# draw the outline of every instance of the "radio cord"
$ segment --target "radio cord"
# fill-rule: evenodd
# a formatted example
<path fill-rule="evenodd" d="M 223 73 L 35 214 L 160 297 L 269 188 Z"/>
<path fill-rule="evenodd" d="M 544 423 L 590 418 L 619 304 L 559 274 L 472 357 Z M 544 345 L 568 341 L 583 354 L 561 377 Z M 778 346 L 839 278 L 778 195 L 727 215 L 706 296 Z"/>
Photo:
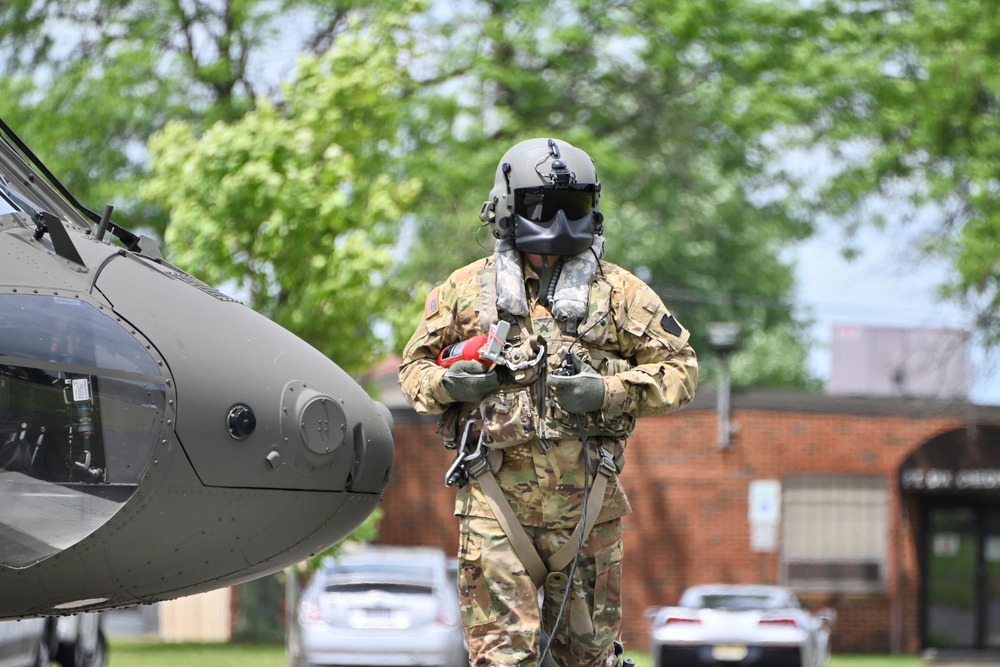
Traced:
<path fill-rule="evenodd" d="M 550 650 L 564 614 L 573 585 L 573 581 L 586 536 L 581 529 L 575 554 L 571 564 L 566 589 L 563 596 L 556 619 L 541 653 L 538 662 L 539 667 L 543 667 L 543 663 Z M 575 414 L 584 460 L 585 477 L 581 523 L 584 527 L 587 522 L 587 510 L 591 487 L 590 460 L 588 443 L 580 415 Z M 607 311 L 576 337 L 564 354 L 563 363 L 556 373 L 572 374 L 576 367 L 572 354 L 572 350 L 582 339 L 589 332 L 599 323 L 611 314 L 611 299 L 609 295 Z M 547 369 L 547 365 L 543 365 L 543 377 Z M 544 383 L 540 395 L 544 396 Z M 554 284 L 558 274 L 553 279 L 550 284 Z M 561 260 L 558 267 L 561 272 L 562 264 Z"/>
<path fill-rule="evenodd" d="M 573 581 L 576 571 L 578 562 L 586 536 L 581 529 L 576 551 L 570 567 L 567 584 L 556 619 L 541 653 L 538 664 L 542 667 L 545 658 L 548 654 L 562 619 L 573 585 Z M 577 423 L 581 441 L 585 466 L 585 479 L 581 520 L 582 525 L 586 525 L 587 519 L 587 510 L 590 492 L 591 481 L 588 446 L 580 416 L 576 415 Z"/>

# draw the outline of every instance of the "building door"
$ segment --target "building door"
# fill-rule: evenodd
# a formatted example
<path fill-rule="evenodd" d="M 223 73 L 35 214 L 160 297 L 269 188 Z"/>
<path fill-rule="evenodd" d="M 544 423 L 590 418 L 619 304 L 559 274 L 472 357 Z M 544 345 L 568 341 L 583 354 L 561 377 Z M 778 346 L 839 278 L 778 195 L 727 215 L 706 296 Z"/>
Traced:
<path fill-rule="evenodd" d="M 936 505 L 928 508 L 927 516 L 924 600 L 924 642 L 926 646 L 936 648 L 1000 648 L 1000 508 L 994 506 L 952 505 Z"/>
<path fill-rule="evenodd" d="M 985 580 L 982 587 L 984 599 L 984 646 L 990 648 L 1000 647 L 1000 510 L 993 508 L 983 510 L 982 524 L 983 528 L 983 567 Z"/>

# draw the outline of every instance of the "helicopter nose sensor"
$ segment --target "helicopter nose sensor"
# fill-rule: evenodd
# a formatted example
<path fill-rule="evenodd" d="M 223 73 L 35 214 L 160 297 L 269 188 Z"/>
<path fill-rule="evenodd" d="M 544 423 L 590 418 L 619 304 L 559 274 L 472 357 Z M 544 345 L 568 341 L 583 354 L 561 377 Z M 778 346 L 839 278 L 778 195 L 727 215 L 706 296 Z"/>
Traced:
<path fill-rule="evenodd" d="M 291 383 L 283 394 L 282 416 L 282 428 L 283 440 L 290 441 L 293 434 L 297 434 L 296 440 L 304 446 L 305 454 L 319 464 L 326 456 L 334 453 L 346 441 L 347 418 L 339 402 L 327 395 L 317 392 L 303 383 Z"/>
<path fill-rule="evenodd" d="M 257 423 L 256 417 L 252 409 L 245 405 L 237 405 L 229 411 L 227 418 L 227 424 L 230 435 L 235 439 L 242 440 L 251 435 L 255 430 Z"/>

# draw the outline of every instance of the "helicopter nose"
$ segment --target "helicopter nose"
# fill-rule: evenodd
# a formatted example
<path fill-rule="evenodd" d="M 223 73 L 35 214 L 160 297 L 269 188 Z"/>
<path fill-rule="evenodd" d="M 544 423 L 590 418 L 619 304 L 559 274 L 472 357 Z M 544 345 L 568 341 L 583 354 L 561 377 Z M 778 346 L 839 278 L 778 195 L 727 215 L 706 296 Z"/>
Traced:
<path fill-rule="evenodd" d="M 148 337 L 169 368 L 176 394 L 176 417 L 171 427 L 198 477 L 205 486 L 215 487 L 380 493 L 388 480 L 393 458 L 392 419 L 386 407 L 373 401 L 355 380 L 318 350 L 260 314 L 170 266 L 145 262 L 126 255 L 105 264 L 95 285 L 113 305 L 114 311 Z"/>

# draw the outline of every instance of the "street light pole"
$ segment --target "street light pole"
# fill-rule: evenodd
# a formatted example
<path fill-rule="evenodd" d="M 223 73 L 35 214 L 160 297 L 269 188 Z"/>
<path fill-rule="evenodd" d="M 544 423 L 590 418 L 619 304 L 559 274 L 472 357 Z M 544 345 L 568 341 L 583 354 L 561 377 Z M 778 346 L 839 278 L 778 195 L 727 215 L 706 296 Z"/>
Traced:
<path fill-rule="evenodd" d="M 717 354 L 720 361 L 720 374 L 717 405 L 718 427 L 717 448 L 724 451 L 730 447 L 732 431 L 730 400 L 731 395 L 730 378 L 730 359 L 732 354 L 738 347 L 738 339 L 740 331 L 740 324 L 733 322 L 713 322 L 708 324 L 709 347 Z"/>

